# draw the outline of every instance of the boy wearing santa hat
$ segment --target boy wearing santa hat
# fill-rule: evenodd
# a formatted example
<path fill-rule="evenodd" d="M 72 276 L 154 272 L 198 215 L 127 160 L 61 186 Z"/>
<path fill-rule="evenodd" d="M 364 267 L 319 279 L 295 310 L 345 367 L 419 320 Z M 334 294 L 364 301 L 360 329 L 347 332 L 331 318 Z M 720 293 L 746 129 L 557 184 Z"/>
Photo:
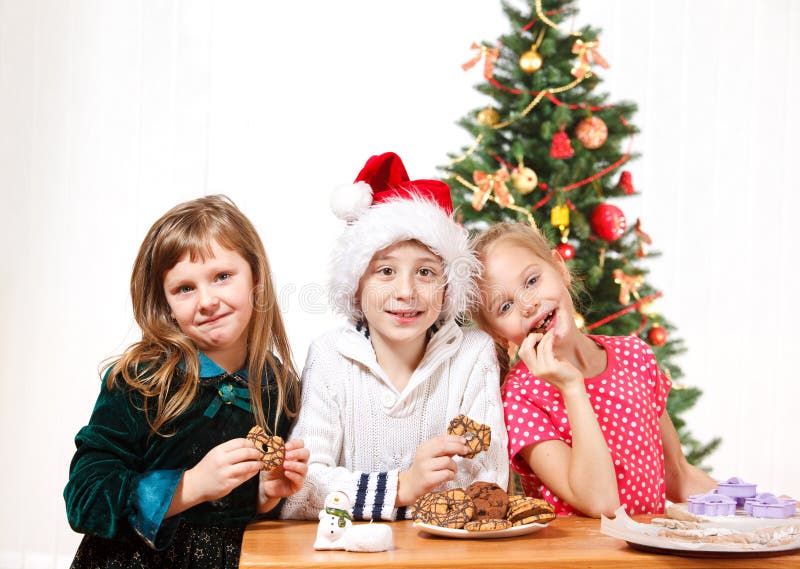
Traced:
<path fill-rule="evenodd" d="M 464 487 L 477 480 L 496 483 L 505 489 L 508 482 L 507 439 L 499 386 L 499 370 L 491 337 L 477 329 L 461 328 L 456 321 L 474 295 L 479 265 L 469 246 L 467 231 L 454 221 L 449 186 L 438 180 L 410 180 L 400 157 L 390 152 L 369 158 L 353 185 L 337 189 L 332 200 L 332 210 L 349 223 L 335 245 L 332 260 L 331 297 L 335 310 L 347 317 L 347 326 L 323 335 L 311 344 L 303 373 L 301 412 L 289 438 L 304 440 L 311 453 L 305 487 L 285 502 L 281 517 L 315 519 L 330 491 L 343 490 L 353 498 L 353 519 L 397 520 L 410 517 L 412 505 L 420 495 L 433 490 Z M 491 428 L 491 446 L 471 459 L 462 457 L 468 451 L 464 437 L 445 434 L 449 421 L 460 414 Z"/>

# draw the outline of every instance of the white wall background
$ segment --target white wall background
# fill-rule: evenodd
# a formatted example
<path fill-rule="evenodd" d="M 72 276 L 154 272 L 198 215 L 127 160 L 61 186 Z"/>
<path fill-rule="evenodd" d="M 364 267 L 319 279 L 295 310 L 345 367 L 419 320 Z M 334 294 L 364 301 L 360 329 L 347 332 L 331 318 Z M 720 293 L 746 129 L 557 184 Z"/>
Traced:
<path fill-rule="evenodd" d="M 453 123 L 485 100 L 472 89 L 481 72 L 462 72 L 472 41 L 493 41 L 509 27 L 497 0 L 380 1 L 366 0 L 269 2 L 224 0 L 0 0 L 0 268 L 0 432 L 2 464 L 0 491 L 0 567 L 66 567 L 80 538 L 67 526 L 61 494 L 73 449 L 72 437 L 88 418 L 98 389 L 98 361 L 121 351 L 136 335 L 127 292 L 130 266 L 148 226 L 171 205 L 206 193 L 227 193 L 251 217 L 262 235 L 271 258 L 297 362 L 301 366 L 310 340 L 334 323 L 321 292 L 330 244 L 341 228 L 326 207 L 330 188 L 352 180 L 368 155 L 392 149 L 402 155 L 413 177 L 436 176 L 448 153 L 473 141 Z M 800 124 L 797 112 L 800 4 L 787 0 L 675 0 L 583 0 L 576 26 L 586 22 L 603 28 L 601 51 L 613 67 L 601 75 L 612 100 L 630 99 L 639 103 L 637 149 L 643 156 L 630 167 L 642 196 L 622 203 L 629 221 L 640 217 L 664 256 L 651 263 L 651 281 L 665 292 L 657 307 L 678 327 L 690 350 L 681 360 L 688 383 L 703 388 L 704 397 L 688 417 L 694 434 L 705 440 L 721 434 L 725 444 L 709 461 L 717 477 L 741 476 L 769 490 L 800 496 L 797 347 L 798 175 Z"/>

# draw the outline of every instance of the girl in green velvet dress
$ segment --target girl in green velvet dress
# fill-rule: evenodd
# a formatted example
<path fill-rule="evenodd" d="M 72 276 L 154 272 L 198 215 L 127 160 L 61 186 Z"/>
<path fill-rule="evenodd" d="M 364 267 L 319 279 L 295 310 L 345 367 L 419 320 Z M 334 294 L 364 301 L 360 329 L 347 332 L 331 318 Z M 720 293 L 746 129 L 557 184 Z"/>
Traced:
<path fill-rule="evenodd" d="M 131 288 L 134 315 L 143 336 L 108 367 L 90 422 L 76 435 L 76 449 L 64 494 L 70 526 L 85 535 L 71 567 L 214 567 L 237 567 L 244 526 L 260 516 L 277 517 L 281 499 L 298 491 L 304 482 L 309 454 L 302 441 L 287 441 L 284 466 L 269 473 L 261 472 L 261 452 L 245 436 L 255 424 L 285 439 L 298 409 L 298 384 L 263 245 L 250 221 L 224 196 L 209 196 L 175 206 L 152 226 L 140 248 L 132 271 Z"/>

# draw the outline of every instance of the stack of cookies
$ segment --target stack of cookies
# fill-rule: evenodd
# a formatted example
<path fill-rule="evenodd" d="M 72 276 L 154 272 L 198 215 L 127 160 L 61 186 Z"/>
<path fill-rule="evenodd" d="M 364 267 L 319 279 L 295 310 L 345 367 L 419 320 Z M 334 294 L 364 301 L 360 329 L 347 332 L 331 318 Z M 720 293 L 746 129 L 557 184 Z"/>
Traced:
<path fill-rule="evenodd" d="M 497 484 L 486 482 L 475 482 L 465 489 L 454 489 L 424 494 L 414 504 L 413 521 L 453 529 L 464 529 L 468 531 L 489 531 L 506 529 L 516 526 L 534 523 L 546 524 L 556 518 L 552 506 L 543 500 L 517 495 L 510 495 Z"/>

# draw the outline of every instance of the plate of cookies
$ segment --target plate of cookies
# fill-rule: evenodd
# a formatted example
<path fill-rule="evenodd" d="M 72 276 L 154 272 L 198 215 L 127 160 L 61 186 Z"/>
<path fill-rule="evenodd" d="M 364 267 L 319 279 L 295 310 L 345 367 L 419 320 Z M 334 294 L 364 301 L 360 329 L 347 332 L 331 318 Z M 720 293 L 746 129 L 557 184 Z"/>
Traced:
<path fill-rule="evenodd" d="M 413 513 L 414 527 L 427 533 L 443 537 L 465 539 L 503 538 L 530 534 L 544 528 L 555 518 L 552 506 L 543 500 L 517 495 L 510 495 L 497 484 L 486 482 L 476 482 L 464 489 L 458 488 L 424 494 L 414 504 Z"/>

